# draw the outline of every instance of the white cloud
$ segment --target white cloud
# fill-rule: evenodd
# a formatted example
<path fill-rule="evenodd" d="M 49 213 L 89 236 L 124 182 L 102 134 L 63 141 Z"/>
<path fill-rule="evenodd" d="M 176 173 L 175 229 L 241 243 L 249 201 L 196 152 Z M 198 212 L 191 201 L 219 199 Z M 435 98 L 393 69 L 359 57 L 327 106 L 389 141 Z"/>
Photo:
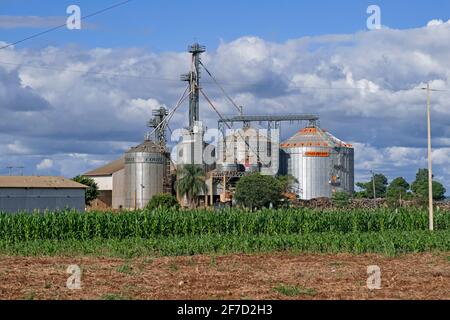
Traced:
<path fill-rule="evenodd" d="M 49 159 L 44 159 L 36 166 L 37 170 L 45 170 L 50 169 L 52 168 L 54 164 L 53 160 Z"/>
<path fill-rule="evenodd" d="M 7 152 L 11 153 L 9 154 L 21 155 L 25 155 L 30 153 L 30 149 L 26 146 L 20 141 L 14 141 L 13 143 L 9 143 L 5 146 L 7 146 Z"/>
<path fill-rule="evenodd" d="M 450 20 L 449 20 L 446 22 L 442 21 L 444 20 L 438 19 L 434 19 L 432 20 L 427 23 L 427 27 L 433 27 L 440 26 L 444 24 L 450 24 Z"/>
<path fill-rule="evenodd" d="M 246 113 L 315 113 L 321 115 L 321 124 L 340 139 L 355 142 L 357 174 L 361 177 L 367 176 L 367 170 L 385 171 L 389 175 L 414 175 L 418 167 L 426 165 L 426 134 L 425 93 L 421 88 L 429 81 L 434 88 L 450 88 L 450 28 L 442 27 L 429 27 L 407 30 L 382 29 L 375 32 L 363 32 L 347 35 L 333 35 L 295 39 L 280 44 L 250 36 L 223 43 L 216 49 L 208 51 L 204 56 L 203 61 L 239 105 L 243 105 Z M 59 155 L 52 168 L 70 176 L 84 172 L 96 163 L 112 159 L 125 150 L 142 140 L 152 109 L 161 105 L 174 106 L 186 84 L 179 81 L 179 75 L 190 69 L 190 55 L 182 51 L 157 54 L 138 49 L 121 49 L 99 48 L 87 50 L 73 47 L 56 48 L 49 47 L 41 50 L 25 50 L 11 49 L 0 51 L 0 147 L 5 161 L 21 151 L 30 156 L 45 158 Z M 432 94 L 434 145 L 447 148 L 450 134 L 450 91 L 441 91 Z M 203 71 L 203 88 L 224 115 L 237 112 Z M 448 152 L 438 147 L 434 152 L 437 175 L 450 179 Z M 217 126 L 217 116 L 202 99 L 201 116 L 212 129 Z M 175 114 L 171 126 L 173 130 L 187 125 L 187 104 Z M 15 145 L 10 141 L 20 141 L 22 149 Z M 285 129 L 285 137 L 295 129 Z M 84 154 L 86 158 L 74 157 L 73 154 Z"/>

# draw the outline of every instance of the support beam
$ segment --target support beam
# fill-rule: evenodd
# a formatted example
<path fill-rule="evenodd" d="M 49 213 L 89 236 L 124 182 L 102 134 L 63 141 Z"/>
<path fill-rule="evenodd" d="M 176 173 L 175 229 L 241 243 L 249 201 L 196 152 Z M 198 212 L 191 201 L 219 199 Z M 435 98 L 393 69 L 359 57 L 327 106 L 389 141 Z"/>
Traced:
<path fill-rule="evenodd" d="M 211 174 L 210 187 L 210 205 L 213 206 L 214 204 L 214 192 L 213 188 L 214 184 L 214 178 Z"/>
<path fill-rule="evenodd" d="M 275 122 L 298 121 L 309 121 L 314 122 L 319 120 L 319 116 L 315 115 L 307 114 L 282 114 L 280 115 L 246 115 L 234 116 L 228 117 L 226 116 L 219 120 L 219 124 L 222 123 L 229 123 L 233 124 L 235 122 Z"/>

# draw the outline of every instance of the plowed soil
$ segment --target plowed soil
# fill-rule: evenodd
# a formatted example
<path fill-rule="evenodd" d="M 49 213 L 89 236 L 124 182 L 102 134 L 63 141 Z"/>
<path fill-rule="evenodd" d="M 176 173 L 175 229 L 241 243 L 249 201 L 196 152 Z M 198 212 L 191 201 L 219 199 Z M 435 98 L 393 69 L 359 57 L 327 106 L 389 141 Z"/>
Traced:
<path fill-rule="evenodd" d="M 375 255 L 331 255 L 282 254 L 179 257 L 171 258 L 144 258 L 128 260 L 107 258 L 84 257 L 80 258 L 54 257 L 0 257 L 0 299 L 202 299 L 393 299 L 450 299 L 450 254 L 419 254 L 390 257 Z M 367 288 L 367 268 L 370 264 L 381 267 L 381 290 L 371 290 Z M 69 274 L 66 273 L 68 266 L 77 264 L 82 269 L 80 290 L 69 290 L 66 285 Z M 293 292 L 282 288 L 296 288 Z"/>

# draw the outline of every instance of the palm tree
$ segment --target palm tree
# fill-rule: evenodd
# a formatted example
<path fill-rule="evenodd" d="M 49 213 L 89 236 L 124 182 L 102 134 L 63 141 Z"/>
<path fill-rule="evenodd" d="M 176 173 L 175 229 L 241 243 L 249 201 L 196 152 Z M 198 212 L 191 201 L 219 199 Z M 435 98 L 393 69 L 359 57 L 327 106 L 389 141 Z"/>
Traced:
<path fill-rule="evenodd" d="M 205 179 L 206 179 L 205 174 L 202 168 L 196 165 L 188 164 L 179 169 L 178 174 L 178 179 L 176 183 L 176 189 L 180 196 L 186 196 L 189 202 L 190 206 L 196 207 L 197 205 L 198 196 L 203 192 L 206 192 L 206 188 Z"/>

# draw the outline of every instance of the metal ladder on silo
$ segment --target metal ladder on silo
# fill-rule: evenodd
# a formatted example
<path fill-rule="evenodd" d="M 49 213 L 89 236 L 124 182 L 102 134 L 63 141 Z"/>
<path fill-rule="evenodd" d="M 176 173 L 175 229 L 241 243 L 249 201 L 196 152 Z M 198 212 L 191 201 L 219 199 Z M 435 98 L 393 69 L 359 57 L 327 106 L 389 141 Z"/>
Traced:
<path fill-rule="evenodd" d="M 173 193 L 172 192 L 171 174 L 170 170 L 171 168 L 170 161 L 171 163 L 170 154 L 163 145 L 162 147 L 161 145 L 161 153 L 163 156 L 165 160 L 163 178 L 163 192 L 169 194 Z"/>

